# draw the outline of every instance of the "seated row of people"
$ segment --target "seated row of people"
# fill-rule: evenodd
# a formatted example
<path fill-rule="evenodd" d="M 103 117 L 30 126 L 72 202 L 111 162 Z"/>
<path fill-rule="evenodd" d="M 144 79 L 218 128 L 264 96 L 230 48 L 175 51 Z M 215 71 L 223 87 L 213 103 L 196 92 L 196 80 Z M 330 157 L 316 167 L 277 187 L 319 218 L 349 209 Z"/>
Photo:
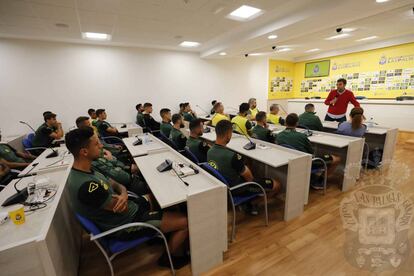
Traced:
<path fill-rule="evenodd" d="M 81 127 L 68 132 L 65 137 L 67 149 L 74 155 L 74 162 L 67 181 L 72 207 L 75 212 L 93 221 L 102 232 L 126 224 L 136 222 L 145 222 L 158 228 L 164 233 L 169 233 L 169 248 L 172 255 L 172 260 L 175 268 L 178 269 L 189 263 L 189 257 L 186 248 L 188 233 L 187 220 L 186 215 L 176 211 L 165 211 L 160 209 L 143 180 L 139 183 L 135 183 L 137 198 L 129 198 L 127 191 L 132 189 L 116 180 L 123 181 L 118 173 L 113 173 L 112 167 L 108 167 L 109 160 L 102 156 L 103 147 L 93 129 L 89 127 Z M 153 230 L 140 227 L 131 227 L 112 234 L 114 238 L 122 240 L 130 240 L 139 238 Z M 157 261 L 160 266 L 169 267 L 168 257 L 165 253 Z M 131 169 L 131 173 L 137 169 Z"/>

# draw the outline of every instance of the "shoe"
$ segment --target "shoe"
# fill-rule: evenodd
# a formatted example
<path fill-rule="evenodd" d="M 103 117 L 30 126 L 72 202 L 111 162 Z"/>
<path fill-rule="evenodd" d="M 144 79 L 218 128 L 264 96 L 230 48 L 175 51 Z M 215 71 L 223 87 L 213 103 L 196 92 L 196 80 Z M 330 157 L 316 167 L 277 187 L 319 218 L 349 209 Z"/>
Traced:
<path fill-rule="evenodd" d="M 173 263 L 174 269 L 179 269 L 190 263 L 190 257 L 188 256 L 171 256 L 172 261 Z M 165 252 L 159 259 L 158 258 L 157 264 L 162 267 L 170 268 L 170 264 L 168 256 Z"/>
<path fill-rule="evenodd" d="M 259 214 L 258 207 L 257 205 L 254 205 L 249 202 L 249 203 L 244 204 L 243 207 L 244 212 L 245 212 L 251 215 L 256 216 Z"/>

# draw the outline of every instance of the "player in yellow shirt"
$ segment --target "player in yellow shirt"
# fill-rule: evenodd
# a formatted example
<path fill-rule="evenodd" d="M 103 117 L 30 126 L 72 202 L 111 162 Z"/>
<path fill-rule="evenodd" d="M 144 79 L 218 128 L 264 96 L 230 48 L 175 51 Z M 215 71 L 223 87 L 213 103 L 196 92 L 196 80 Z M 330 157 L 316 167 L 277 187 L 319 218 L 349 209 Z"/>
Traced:
<path fill-rule="evenodd" d="M 228 115 L 224 113 L 224 107 L 222 103 L 220 102 L 216 102 L 214 105 L 214 110 L 215 112 L 211 121 L 212 126 L 214 126 L 214 127 L 222 120 L 230 120 Z"/>
<path fill-rule="evenodd" d="M 249 110 L 248 114 L 249 116 L 249 120 L 255 120 L 255 118 L 257 114 L 259 111 L 257 107 L 257 103 L 256 98 L 250 98 L 248 102 L 249 106 Z"/>
<path fill-rule="evenodd" d="M 267 114 L 267 121 L 275 125 L 283 125 L 285 124 L 285 120 L 280 116 L 278 115 L 279 111 L 279 105 L 277 104 L 272 104 L 270 107 L 270 112 L 271 113 Z"/>

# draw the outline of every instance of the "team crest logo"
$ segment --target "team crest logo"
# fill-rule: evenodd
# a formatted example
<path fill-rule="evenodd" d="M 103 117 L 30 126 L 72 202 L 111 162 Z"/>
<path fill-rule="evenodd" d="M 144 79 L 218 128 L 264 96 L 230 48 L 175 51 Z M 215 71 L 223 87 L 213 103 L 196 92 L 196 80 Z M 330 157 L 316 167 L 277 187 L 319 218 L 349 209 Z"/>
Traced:
<path fill-rule="evenodd" d="M 88 190 L 89 193 L 91 193 L 97 189 L 99 188 L 97 187 L 99 187 L 97 183 L 93 182 L 90 182 Z"/>
<path fill-rule="evenodd" d="M 313 71 L 316 75 L 317 72 L 318 74 L 320 70 L 319 65 L 315 65 L 314 69 L 313 67 Z"/>
<path fill-rule="evenodd" d="M 211 160 L 208 162 L 210 166 L 217 170 L 218 168 L 217 164 L 213 161 Z"/>
<path fill-rule="evenodd" d="M 337 70 L 337 65 L 335 62 L 332 66 L 332 70 Z"/>
<path fill-rule="evenodd" d="M 409 172 L 409 167 L 403 164 L 391 163 L 381 170 L 372 172 L 367 181 L 361 178 L 358 183 L 359 187 L 348 197 L 342 200 L 340 206 L 340 213 L 346 236 L 346 241 L 344 247 L 344 254 L 349 263 L 358 268 L 376 273 L 386 270 L 396 269 L 407 260 L 410 254 L 410 249 L 408 237 L 413 214 L 413 203 L 402 193 L 396 189 L 397 185 L 408 178 Z M 371 182 L 375 179 L 375 183 Z"/>
<path fill-rule="evenodd" d="M 382 65 L 386 64 L 387 60 L 386 56 L 382 56 L 379 61 L 379 64 Z"/>

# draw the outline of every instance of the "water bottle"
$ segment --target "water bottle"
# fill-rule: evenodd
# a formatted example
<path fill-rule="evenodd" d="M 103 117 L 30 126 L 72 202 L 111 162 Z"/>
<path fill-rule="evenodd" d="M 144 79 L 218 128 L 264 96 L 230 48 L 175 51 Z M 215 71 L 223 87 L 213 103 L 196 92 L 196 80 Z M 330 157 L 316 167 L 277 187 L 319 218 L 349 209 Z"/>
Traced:
<path fill-rule="evenodd" d="M 149 140 L 149 138 L 148 133 L 145 133 L 144 135 L 143 142 L 144 144 L 148 144 Z"/>

